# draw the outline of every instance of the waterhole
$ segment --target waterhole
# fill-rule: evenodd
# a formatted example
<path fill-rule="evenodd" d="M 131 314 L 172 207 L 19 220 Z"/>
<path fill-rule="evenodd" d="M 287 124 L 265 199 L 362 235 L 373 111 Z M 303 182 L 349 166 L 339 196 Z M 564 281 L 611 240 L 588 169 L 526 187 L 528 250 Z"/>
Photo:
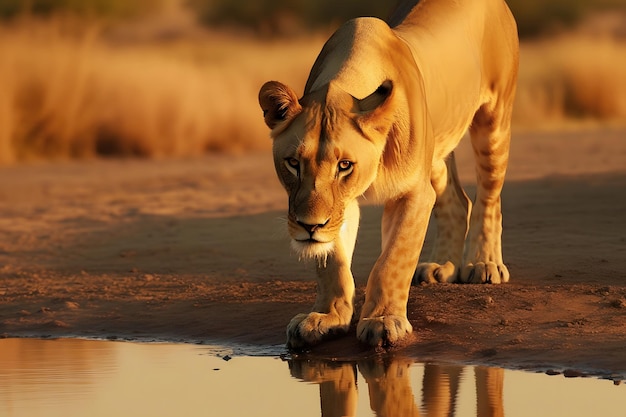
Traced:
<path fill-rule="evenodd" d="M 591 416 L 624 416 L 626 411 L 626 388 L 615 381 L 592 378 L 572 378 L 496 368 L 450 364 L 421 363 L 402 357 L 379 357 L 363 361 L 342 363 L 329 361 L 299 360 L 278 355 L 279 348 L 234 350 L 212 346 L 180 344 L 139 343 L 69 339 L 48 340 L 28 339 L 2 339 L 0 343 L 0 416 L 14 417 L 97 416 L 237 416 L 395 416 Z"/>

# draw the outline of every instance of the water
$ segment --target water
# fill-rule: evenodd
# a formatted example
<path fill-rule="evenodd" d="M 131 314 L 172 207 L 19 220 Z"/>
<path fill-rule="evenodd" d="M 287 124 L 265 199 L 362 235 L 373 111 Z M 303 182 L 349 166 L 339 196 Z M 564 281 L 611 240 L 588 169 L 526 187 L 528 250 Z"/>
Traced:
<path fill-rule="evenodd" d="M 226 351 L 212 347 L 178 344 L 147 344 L 69 339 L 49 340 L 23 339 L 0 339 L 0 417 L 157 416 L 299 416 L 465 416 L 622 416 L 626 415 L 626 387 L 609 381 L 592 378 L 571 378 L 495 368 L 415 363 L 406 358 L 380 359 L 344 364 L 320 361 L 286 361 L 274 356 L 226 356 Z"/>

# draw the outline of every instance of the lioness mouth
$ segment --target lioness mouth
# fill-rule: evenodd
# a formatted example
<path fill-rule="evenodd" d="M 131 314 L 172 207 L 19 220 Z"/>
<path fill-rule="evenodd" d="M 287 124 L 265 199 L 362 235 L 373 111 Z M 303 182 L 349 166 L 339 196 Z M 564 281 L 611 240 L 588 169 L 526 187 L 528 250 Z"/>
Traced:
<path fill-rule="evenodd" d="M 334 246 L 333 242 L 324 242 L 316 240 L 311 238 L 312 239 L 301 240 L 293 239 L 291 245 L 293 250 L 297 252 L 301 258 L 312 258 L 321 259 L 325 260 L 329 253 L 330 253 L 334 250 Z"/>
<path fill-rule="evenodd" d="M 328 242 L 324 242 L 314 239 L 315 238 L 310 238 L 308 239 L 302 239 L 304 240 L 297 239 L 293 239 L 296 241 L 300 243 L 307 244 L 324 244 Z"/>

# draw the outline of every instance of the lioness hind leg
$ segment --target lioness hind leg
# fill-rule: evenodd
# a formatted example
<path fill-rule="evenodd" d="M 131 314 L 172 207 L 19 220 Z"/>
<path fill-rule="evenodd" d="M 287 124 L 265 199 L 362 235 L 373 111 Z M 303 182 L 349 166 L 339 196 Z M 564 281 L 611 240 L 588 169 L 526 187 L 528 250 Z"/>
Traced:
<path fill-rule="evenodd" d="M 500 108 L 489 109 L 488 105 L 484 105 L 476 112 L 470 131 L 476 162 L 477 188 L 474 206 L 471 213 L 469 233 L 465 247 L 464 264 L 459 276 L 462 283 L 502 283 L 509 281 L 509 271 L 503 262 L 501 242 L 502 231 L 501 194 L 508 160 L 510 141 L 510 112 Z"/>
<path fill-rule="evenodd" d="M 456 168 L 454 155 L 453 151 L 447 158 L 434 164 L 431 176 L 431 181 L 437 195 L 433 213 L 436 224 L 436 230 L 437 234 L 432 252 L 427 261 L 418 264 L 413 280 L 413 285 L 422 282 L 432 283 L 441 282 L 456 282 L 463 255 L 463 249 L 469 226 L 469 214 L 471 207 L 471 201 L 461 187 Z"/>

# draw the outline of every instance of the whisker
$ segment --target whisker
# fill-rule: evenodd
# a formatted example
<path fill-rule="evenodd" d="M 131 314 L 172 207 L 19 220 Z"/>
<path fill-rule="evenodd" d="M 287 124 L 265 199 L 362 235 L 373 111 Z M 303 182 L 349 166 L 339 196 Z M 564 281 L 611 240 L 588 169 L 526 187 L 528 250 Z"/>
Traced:
<path fill-rule="evenodd" d="M 277 226 L 271 230 L 273 230 L 271 237 L 274 239 L 279 239 L 290 238 L 289 236 L 288 229 L 287 224 L 288 226 L 288 220 L 286 216 L 280 216 L 273 219 Z"/>

